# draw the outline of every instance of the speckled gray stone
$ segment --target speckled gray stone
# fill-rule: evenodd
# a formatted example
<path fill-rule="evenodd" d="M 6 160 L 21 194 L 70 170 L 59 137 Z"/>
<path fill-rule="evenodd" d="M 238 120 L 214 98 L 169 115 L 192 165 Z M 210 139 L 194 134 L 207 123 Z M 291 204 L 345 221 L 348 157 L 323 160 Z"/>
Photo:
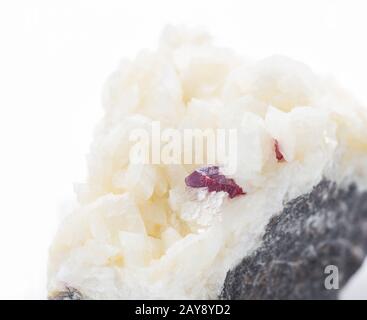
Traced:
<path fill-rule="evenodd" d="M 367 192 L 359 192 L 354 184 L 346 188 L 340 188 L 334 183 L 324 180 L 314 188 L 310 194 L 301 196 L 288 203 L 280 214 L 271 219 L 267 226 L 261 246 L 251 255 L 244 258 L 236 268 L 228 272 L 220 298 L 225 299 L 337 299 L 339 291 L 360 266 L 367 252 Z M 339 282 L 339 290 L 325 288 L 325 278 L 329 275 L 324 273 L 326 265 L 334 265 L 338 268 Z"/>

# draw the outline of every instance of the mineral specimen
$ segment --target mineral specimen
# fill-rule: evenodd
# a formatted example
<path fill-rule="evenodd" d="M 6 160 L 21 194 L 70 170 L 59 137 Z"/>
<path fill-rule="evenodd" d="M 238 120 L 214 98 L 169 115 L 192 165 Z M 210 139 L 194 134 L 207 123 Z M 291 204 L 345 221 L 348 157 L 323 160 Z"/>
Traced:
<path fill-rule="evenodd" d="M 108 80 L 103 95 L 104 116 L 97 127 L 88 157 L 88 174 L 85 182 L 76 186 L 76 203 L 61 224 L 50 249 L 48 272 L 48 293 L 51 298 L 126 299 L 235 299 L 337 298 L 338 290 L 329 289 L 325 282 L 327 267 L 337 268 L 340 289 L 360 265 L 366 253 L 367 127 L 367 109 L 329 78 L 319 76 L 304 64 L 282 56 L 274 56 L 256 61 L 243 59 L 229 50 L 215 46 L 206 33 L 181 28 L 167 27 L 156 51 L 144 51 L 131 61 L 124 61 Z M 223 139 L 228 154 L 220 149 L 219 130 L 232 132 L 231 139 Z M 194 139 L 189 144 L 180 134 L 203 132 L 200 142 Z M 165 143 L 158 158 L 152 141 Z M 157 138 L 152 127 L 157 124 L 165 131 Z M 185 157 L 187 151 L 192 151 L 192 159 Z M 184 156 L 176 155 L 180 150 L 185 151 Z"/>

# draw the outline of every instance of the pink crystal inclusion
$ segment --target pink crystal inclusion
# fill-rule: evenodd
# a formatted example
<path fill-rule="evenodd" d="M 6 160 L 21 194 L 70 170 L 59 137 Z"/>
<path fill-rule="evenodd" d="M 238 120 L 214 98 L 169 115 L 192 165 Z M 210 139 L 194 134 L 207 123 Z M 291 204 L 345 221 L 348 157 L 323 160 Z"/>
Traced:
<path fill-rule="evenodd" d="M 228 178 L 221 174 L 218 166 L 211 166 L 197 169 L 184 179 L 187 186 L 194 188 L 198 188 L 207 187 L 209 192 L 215 191 L 217 192 L 222 191 L 227 192 L 230 198 L 233 198 L 237 196 L 246 194 L 243 190 L 239 185 L 235 183 L 234 179 Z"/>
<path fill-rule="evenodd" d="M 276 158 L 279 162 L 280 161 L 284 160 L 284 156 L 283 155 L 280 151 L 279 147 L 279 143 L 278 140 L 274 139 L 274 146 Z"/>

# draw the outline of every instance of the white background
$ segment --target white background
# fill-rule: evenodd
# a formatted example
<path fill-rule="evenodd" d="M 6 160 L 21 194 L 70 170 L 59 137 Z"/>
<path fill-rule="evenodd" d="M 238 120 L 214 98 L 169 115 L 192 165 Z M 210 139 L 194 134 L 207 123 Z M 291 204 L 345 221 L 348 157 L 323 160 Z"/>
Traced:
<path fill-rule="evenodd" d="M 122 57 L 133 57 L 140 48 L 155 48 L 162 27 L 168 23 L 205 27 L 212 33 L 218 44 L 231 47 L 240 53 L 258 58 L 277 53 L 285 54 L 308 63 L 315 71 L 334 75 L 361 100 L 367 104 L 367 35 L 367 5 L 365 0 L 328 1 L 264 0 L 243 1 L 160 0 L 100 1 L 84 0 L 37 1 L 33 0 L 0 0 L 0 222 L 0 298 L 45 298 L 47 250 L 61 213 L 72 196 L 72 182 L 84 180 L 85 172 L 85 157 L 92 135 L 93 126 L 101 115 L 100 100 L 101 87 L 108 74 L 113 71 Z"/>

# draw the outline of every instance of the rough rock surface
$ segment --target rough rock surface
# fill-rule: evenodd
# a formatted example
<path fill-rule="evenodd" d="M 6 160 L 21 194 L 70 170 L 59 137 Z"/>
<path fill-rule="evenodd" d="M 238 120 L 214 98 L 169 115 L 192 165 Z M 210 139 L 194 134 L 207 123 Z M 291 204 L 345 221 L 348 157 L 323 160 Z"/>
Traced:
<path fill-rule="evenodd" d="M 273 218 L 267 226 L 263 239 L 263 243 L 251 256 L 245 257 L 239 265 L 228 273 L 225 282 L 220 298 L 225 299 L 337 299 L 339 290 L 335 289 L 325 289 L 325 280 L 329 274 L 324 272 L 327 265 L 333 265 L 338 268 L 339 284 L 340 289 L 361 265 L 367 252 L 367 192 L 359 192 L 355 185 L 351 185 L 347 188 L 340 188 L 334 183 L 324 180 L 314 188 L 310 194 L 301 196 L 289 202 L 281 213 Z"/>

